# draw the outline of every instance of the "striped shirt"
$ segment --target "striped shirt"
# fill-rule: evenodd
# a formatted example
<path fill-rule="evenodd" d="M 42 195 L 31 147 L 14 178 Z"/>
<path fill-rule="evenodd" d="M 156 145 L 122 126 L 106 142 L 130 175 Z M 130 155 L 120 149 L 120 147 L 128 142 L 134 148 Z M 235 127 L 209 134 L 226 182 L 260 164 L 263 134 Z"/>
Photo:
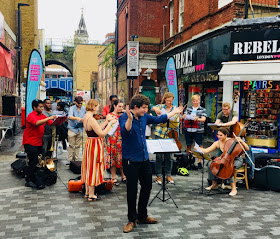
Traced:
<path fill-rule="evenodd" d="M 194 129 L 190 128 L 187 128 L 188 133 L 189 132 L 193 132 L 202 133 L 204 132 L 204 122 L 198 122 L 199 126 L 199 127 Z M 196 115 L 194 116 L 197 116 L 199 118 L 203 117 L 201 116 L 207 117 L 206 109 L 200 106 L 199 106 L 196 111 Z M 193 110 L 193 106 L 189 106 L 191 107 L 188 107 L 184 113 L 186 115 L 192 115 Z"/>

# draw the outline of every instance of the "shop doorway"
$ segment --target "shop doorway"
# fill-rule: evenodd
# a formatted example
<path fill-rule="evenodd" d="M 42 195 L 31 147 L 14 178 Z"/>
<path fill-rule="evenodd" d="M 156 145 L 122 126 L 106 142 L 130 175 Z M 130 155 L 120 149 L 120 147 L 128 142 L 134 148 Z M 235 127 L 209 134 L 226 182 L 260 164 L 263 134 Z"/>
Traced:
<path fill-rule="evenodd" d="M 152 80 L 151 80 L 145 79 L 147 80 L 142 81 L 141 85 L 142 87 L 142 94 L 146 96 L 150 99 L 150 108 L 155 105 L 156 101 L 155 84 L 156 83 Z"/>

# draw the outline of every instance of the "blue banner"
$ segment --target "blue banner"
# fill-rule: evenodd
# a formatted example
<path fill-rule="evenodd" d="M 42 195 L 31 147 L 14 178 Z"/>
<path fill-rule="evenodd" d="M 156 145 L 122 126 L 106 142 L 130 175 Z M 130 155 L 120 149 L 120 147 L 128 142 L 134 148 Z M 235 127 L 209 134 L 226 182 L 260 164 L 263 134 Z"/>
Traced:
<path fill-rule="evenodd" d="M 176 69 L 175 65 L 175 61 L 173 57 L 170 57 L 167 62 L 166 64 L 165 71 L 165 75 L 169 92 L 173 93 L 174 94 L 174 98 L 173 105 L 177 106 L 178 108 L 178 97 L 177 80 Z"/>
<path fill-rule="evenodd" d="M 28 71 L 26 91 L 26 105 L 25 103 L 26 109 L 26 117 L 33 111 L 32 106 L 32 101 L 37 98 L 38 91 L 43 71 L 43 64 L 41 56 L 39 52 L 35 49 L 33 49 L 30 55 L 28 67 Z"/>

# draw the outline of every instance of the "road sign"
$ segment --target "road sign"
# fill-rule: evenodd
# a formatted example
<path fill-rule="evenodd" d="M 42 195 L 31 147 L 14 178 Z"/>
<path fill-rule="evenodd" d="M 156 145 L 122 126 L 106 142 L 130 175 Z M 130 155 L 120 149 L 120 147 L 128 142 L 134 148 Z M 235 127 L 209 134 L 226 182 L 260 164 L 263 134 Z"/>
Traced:
<path fill-rule="evenodd" d="M 135 41 L 128 41 L 127 46 L 127 76 L 138 76 L 139 74 L 139 42 Z"/>

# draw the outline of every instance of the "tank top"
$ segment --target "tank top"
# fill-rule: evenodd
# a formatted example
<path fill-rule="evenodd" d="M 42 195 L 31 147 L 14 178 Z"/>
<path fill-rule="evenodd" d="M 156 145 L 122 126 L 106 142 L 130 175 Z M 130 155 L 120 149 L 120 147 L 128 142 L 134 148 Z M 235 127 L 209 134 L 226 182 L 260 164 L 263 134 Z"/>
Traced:
<path fill-rule="evenodd" d="M 96 131 L 92 130 L 89 131 L 85 129 L 86 133 L 88 137 L 100 137 L 94 132 Z M 89 118 L 88 118 L 86 123 L 86 127 L 87 125 Z"/>

